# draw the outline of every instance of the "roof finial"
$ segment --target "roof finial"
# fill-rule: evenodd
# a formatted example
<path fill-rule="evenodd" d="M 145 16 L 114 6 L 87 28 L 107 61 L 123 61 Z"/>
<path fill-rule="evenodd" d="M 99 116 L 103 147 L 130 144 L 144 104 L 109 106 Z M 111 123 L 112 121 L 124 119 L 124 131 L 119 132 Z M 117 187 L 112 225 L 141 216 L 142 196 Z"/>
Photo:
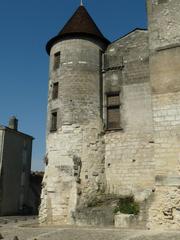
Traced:
<path fill-rule="evenodd" d="M 83 6 L 83 0 L 81 0 L 80 5 Z"/>

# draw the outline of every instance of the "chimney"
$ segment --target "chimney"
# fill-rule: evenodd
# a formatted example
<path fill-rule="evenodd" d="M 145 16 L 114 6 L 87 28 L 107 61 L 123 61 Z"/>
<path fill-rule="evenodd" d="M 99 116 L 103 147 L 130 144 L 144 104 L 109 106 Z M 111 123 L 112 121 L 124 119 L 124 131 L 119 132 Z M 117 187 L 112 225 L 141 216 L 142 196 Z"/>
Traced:
<path fill-rule="evenodd" d="M 18 119 L 14 116 L 12 116 L 9 121 L 9 126 L 8 127 L 16 131 L 18 130 Z"/>

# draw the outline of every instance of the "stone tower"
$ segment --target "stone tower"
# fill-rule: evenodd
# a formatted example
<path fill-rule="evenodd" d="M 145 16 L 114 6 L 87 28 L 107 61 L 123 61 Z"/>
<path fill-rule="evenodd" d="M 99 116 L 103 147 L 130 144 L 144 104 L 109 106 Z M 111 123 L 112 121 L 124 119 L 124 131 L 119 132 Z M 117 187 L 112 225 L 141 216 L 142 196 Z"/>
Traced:
<path fill-rule="evenodd" d="M 48 102 L 47 137 L 46 164 L 45 175 L 43 185 L 42 200 L 40 212 L 40 223 L 73 223 L 76 209 L 81 209 L 94 197 L 103 193 L 105 187 L 104 168 L 104 159 L 103 124 L 101 117 L 102 93 L 102 60 L 101 56 L 106 47 L 109 42 L 102 34 L 86 10 L 84 6 L 80 6 L 61 31 L 47 43 L 47 51 L 50 56 L 49 91 Z"/>
<path fill-rule="evenodd" d="M 180 16 L 179 12 L 180 8 L 180 0 L 148 0 L 147 3 L 148 8 L 149 32 L 150 66 L 150 80 L 152 92 L 152 107 L 154 131 L 154 155 L 153 157 L 155 165 L 155 194 L 154 201 L 150 209 L 149 215 L 150 217 L 149 221 L 151 227 L 156 227 L 163 226 L 167 228 L 176 228 L 179 221 L 180 221 L 179 210 L 180 205 L 179 204 L 180 193 L 179 189 L 180 181 L 180 155 L 179 151 L 180 143 L 180 23 Z"/>

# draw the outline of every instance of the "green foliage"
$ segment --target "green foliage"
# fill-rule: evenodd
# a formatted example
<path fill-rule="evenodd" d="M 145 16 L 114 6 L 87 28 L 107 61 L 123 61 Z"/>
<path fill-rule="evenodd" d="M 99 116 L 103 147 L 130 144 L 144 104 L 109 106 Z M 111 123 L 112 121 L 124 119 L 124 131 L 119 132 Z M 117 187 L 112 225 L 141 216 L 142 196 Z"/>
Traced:
<path fill-rule="evenodd" d="M 114 209 L 114 213 L 120 212 L 126 214 L 131 214 L 138 215 L 138 214 L 140 210 L 139 204 L 138 203 L 134 201 L 134 198 L 130 196 L 131 197 L 127 197 L 119 199 L 119 200 L 116 207 Z"/>

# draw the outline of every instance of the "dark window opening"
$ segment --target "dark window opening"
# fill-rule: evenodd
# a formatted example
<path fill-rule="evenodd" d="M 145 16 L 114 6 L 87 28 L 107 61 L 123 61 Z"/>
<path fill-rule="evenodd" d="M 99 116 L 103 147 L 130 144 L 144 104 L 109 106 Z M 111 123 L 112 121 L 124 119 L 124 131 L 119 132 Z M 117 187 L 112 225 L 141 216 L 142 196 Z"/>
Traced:
<path fill-rule="evenodd" d="M 58 52 L 54 54 L 54 70 L 58 69 L 60 65 L 60 52 Z"/>
<path fill-rule="evenodd" d="M 58 97 L 58 93 L 59 83 L 57 82 L 53 84 L 52 98 L 53 99 L 57 99 Z"/>
<path fill-rule="evenodd" d="M 56 131 L 57 129 L 57 112 L 52 112 L 51 115 L 51 129 L 49 130 L 53 131 Z"/>
<path fill-rule="evenodd" d="M 168 2 L 168 0 L 158 0 L 158 4 L 163 4 Z"/>
<path fill-rule="evenodd" d="M 107 129 L 119 129 L 120 127 L 120 106 L 119 93 L 112 93 L 107 95 Z"/>

